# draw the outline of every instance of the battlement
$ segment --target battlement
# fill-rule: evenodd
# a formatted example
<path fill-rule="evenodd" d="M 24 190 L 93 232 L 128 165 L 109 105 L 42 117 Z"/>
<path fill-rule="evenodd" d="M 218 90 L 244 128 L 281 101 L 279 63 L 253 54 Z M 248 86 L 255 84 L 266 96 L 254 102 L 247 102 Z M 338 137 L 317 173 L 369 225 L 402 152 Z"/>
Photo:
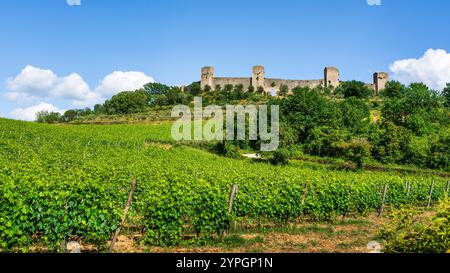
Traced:
<path fill-rule="evenodd" d="M 324 78 L 315 80 L 297 80 L 277 79 L 265 78 L 265 67 L 260 65 L 252 67 L 252 77 L 215 77 L 215 71 L 214 67 L 210 66 L 203 67 L 201 70 L 201 87 L 203 90 L 208 86 L 212 89 L 219 85 L 223 87 L 226 85 L 242 85 L 245 91 L 247 91 L 251 85 L 255 90 L 263 88 L 265 93 L 278 94 L 282 86 L 287 86 L 290 91 L 297 87 L 305 87 L 314 88 L 320 86 L 328 87 L 334 89 L 340 85 L 340 72 L 338 68 L 334 67 L 326 67 L 324 70 Z M 389 79 L 388 73 L 382 72 L 376 72 L 373 76 L 373 83 L 367 84 L 367 86 L 375 90 L 377 95 L 383 90 L 384 90 Z"/>

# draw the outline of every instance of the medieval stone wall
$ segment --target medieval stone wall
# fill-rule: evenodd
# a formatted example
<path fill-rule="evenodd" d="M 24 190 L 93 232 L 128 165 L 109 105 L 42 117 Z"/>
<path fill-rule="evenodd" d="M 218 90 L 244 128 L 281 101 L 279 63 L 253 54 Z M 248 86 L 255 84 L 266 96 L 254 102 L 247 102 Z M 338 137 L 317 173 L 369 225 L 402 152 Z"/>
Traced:
<path fill-rule="evenodd" d="M 307 87 L 314 88 L 320 86 L 324 84 L 324 80 L 292 80 L 276 79 L 272 79 L 269 78 L 265 79 L 265 91 L 273 89 L 278 90 L 280 89 L 282 85 L 286 85 L 291 90 L 297 87 Z"/>
<path fill-rule="evenodd" d="M 248 90 L 250 86 L 253 86 L 256 91 L 259 87 L 264 87 L 265 92 L 277 94 L 281 87 L 281 86 L 286 85 L 289 89 L 289 91 L 297 87 L 305 87 L 314 88 L 320 86 L 335 88 L 340 85 L 340 73 L 338 69 L 334 67 L 326 67 L 324 70 L 324 78 L 316 80 L 289 80 L 265 78 L 265 70 L 264 66 L 253 66 L 251 77 L 215 77 L 214 73 L 215 73 L 214 67 L 206 67 L 202 68 L 201 81 L 201 88 L 204 89 L 207 85 L 213 89 L 219 84 L 222 88 L 226 85 L 243 85 L 244 91 Z M 376 72 L 373 76 L 373 83 L 366 85 L 374 90 L 377 95 L 383 90 L 384 90 L 389 79 L 389 75 L 384 72 Z"/>
<path fill-rule="evenodd" d="M 215 78 L 214 79 L 214 86 L 212 86 L 213 90 L 217 85 L 220 85 L 222 89 L 226 86 L 225 85 L 231 84 L 232 85 L 238 85 L 242 84 L 244 88 L 244 92 L 245 90 L 246 92 L 251 84 L 251 78 L 228 77 L 217 77 Z"/>

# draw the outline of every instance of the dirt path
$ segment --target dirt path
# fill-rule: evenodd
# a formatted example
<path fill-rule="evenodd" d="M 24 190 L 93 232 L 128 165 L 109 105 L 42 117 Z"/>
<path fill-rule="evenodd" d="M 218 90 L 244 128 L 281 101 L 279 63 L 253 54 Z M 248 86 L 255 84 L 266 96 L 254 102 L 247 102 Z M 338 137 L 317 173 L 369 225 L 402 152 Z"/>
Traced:
<path fill-rule="evenodd" d="M 237 231 L 230 234 L 223 240 L 212 242 L 205 246 L 173 247 L 146 247 L 139 244 L 140 235 L 124 235 L 120 236 L 116 245 L 116 252 L 125 253 L 140 253 L 144 252 L 155 253 L 167 252 L 172 253 L 286 253 L 364 253 L 368 252 L 367 245 L 370 241 L 376 240 L 377 233 L 380 227 L 386 220 L 386 218 L 379 218 L 374 214 L 364 218 L 346 219 L 343 223 L 339 222 L 335 224 L 327 223 L 318 224 L 312 223 L 299 224 L 288 228 L 284 227 L 267 227 L 262 231 L 257 229 L 245 231 Z"/>

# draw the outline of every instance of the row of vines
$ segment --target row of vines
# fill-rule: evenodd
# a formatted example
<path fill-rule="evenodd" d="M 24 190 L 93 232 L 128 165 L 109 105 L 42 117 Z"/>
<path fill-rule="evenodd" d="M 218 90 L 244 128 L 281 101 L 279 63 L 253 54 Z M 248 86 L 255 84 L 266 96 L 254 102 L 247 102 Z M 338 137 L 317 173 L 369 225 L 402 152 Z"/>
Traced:
<path fill-rule="evenodd" d="M 337 216 L 353 213 L 368 213 L 376 211 L 380 208 L 383 186 L 388 185 L 386 204 L 390 206 L 399 206 L 403 204 L 425 205 L 429 199 L 430 185 L 434 184 L 432 198 L 434 202 L 446 196 L 446 179 L 430 176 L 414 176 L 369 172 L 354 173 L 341 171 L 319 170 L 296 166 L 275 166 L 247 161 L 223 158 L 184 146 L 170 145 L 170 124 L 150 125 L 78 126 L 55 126 L 27 123 L 0 119 L 0 249 L 6 251 L 39 243 L 51 249 L 57 249 L 63 240 L 80 240 L 100 246 L 105 245 L 120 222 L 124 205 L 127 200 L 131 178 L 137 176 L 138 182 L 130 215 L 144 227 L 144 242 L 153 245 L 173 245 L 185 242 L 186 235 L 192 235 L 196 239 L 224 233 L 235 220 L 248 223 L 266 221 L 283 224 L 307 217 L 314 220 L 330 220 Z M 240 186 L 230 213 L 228 209 L 230 186 L 235 184 Z"/>

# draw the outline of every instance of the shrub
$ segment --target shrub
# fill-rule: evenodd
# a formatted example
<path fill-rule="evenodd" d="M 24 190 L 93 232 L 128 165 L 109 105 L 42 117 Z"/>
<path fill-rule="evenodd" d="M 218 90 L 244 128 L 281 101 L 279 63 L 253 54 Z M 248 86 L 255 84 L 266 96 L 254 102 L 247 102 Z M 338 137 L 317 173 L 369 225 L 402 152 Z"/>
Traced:
<path fill-rule="evenodd" d="M 50 124 L 59 122 L 61 118 L 61 114 L 57 112 L 50 112 L 48 111 L 44 110 L 37 113 L 36 114 L 36 122 L 41 123 L 48 123 Z"/>
<path fill-rule="evenodd" d="M 362 168 L 364 163 L 366 159 L 370 157 L 370 148 L 371 150 L 370 143 L 365 139 L 354 139 L 349 142 L 342 141 L 332 144 L 332 148 L 337 156 L 339 156 L 349 160 L 355 163 L 359 167 L 357 168 Z"/>
<path fill-rule="evenodd" d="M 344 95 L 345 98 L 353 97 L 362 98 L 367 98 L 373 95 L 373 90 L 370 89 L 365 83 L 358 81 L 352 81 L 348 82 L 344 82 L 337 88 L 336 92 Z"/>
<path fill-rule="evenodd" d="M 122 92 L 112 97 L 111 100 L 107 100 L 104 105 L 105 109 L 108 114 L 130 114 L 134 113 L 143 112 L 148 106 L 149 96 L 147 92 L 142 90 L 136 91 L 128 91 Z"/>
<path fill-rule="evenodd" d="M 238 147 L 236 147 L 233 145 L 228 141 L 222 141 L 218 143 L 217 143 L 214 149 L 217 153 L 223 156 L 233 158 L 239 158 L 241 157 L 239 153 Z"/>
<path fill-rule="evenodd" d="M 385 225 L 380 232 L 380 236 L 386 241 L 385 252 L 390 253 L 445 253 L 450 251 L 450 203 L 447 199 L 440 204 L 437 214 L 431 219 L 421 220 L 418 212 L 410 208 L 400 209 L 393 214 L 392 221 Z"/>
<path fill-rule="evenodd" d="M 270 161 L 273 165 L 287 165 L 289 162 L 290 152 L 286 149 L 278 149 L 278 150 L 274 152 Z"/>

